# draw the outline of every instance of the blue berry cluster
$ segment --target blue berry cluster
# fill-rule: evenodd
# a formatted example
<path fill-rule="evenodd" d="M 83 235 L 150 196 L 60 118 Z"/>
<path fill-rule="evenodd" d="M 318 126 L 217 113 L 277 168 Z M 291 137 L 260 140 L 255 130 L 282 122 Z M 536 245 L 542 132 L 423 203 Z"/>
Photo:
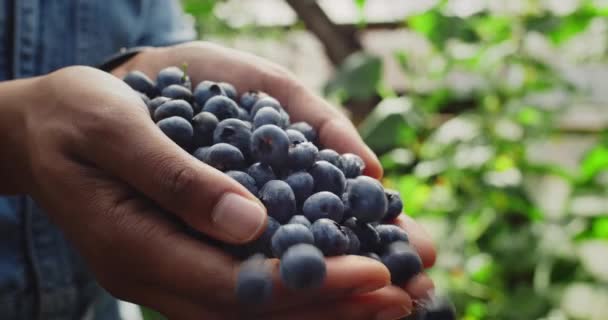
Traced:
<path fill-rule="evenodd" d="M 193 90 L 190 78 L 178 67 L 170 67 L 160 71 L 155 82 L 139 71 L 133 71 L 124 78 L 125 82 L 140 93 L 158 127 L 167 137 L 201 161 L 220 170 L 241 184 L 262 201 L 268 212 L 268 227 L 258 239 L 244 246 L 221 245 L 229 252 L 244 260 L 238 279 L 237 294 L 244 302 L 263 302 L 271 298 L 272 284 L 269 270 L 263 266 L 265 258 L 280 258 L 280 276 L 286 287 L 295 290 L 315 288 L 322 284 L 326 275 L 325 256 L 362 255 L 382 262 L 389 269 L 393 284 L 402 285 L 424 269 L 421 259 L 410 245 L 407 232 L 391 223 L 401 214 L 403 207 L 401 197 L 396 191 L 384 189 L 378 180 L 362 175 L 366 164 L 355 154 L 340 154 L 333 150 L 321 148 L 316 130 L 306 122 L 291 123 L 289 115 L 278 100 L 260 91 L 249 91 L 238 95 L 233 85 L 222 82 L 202 81 Z"/>

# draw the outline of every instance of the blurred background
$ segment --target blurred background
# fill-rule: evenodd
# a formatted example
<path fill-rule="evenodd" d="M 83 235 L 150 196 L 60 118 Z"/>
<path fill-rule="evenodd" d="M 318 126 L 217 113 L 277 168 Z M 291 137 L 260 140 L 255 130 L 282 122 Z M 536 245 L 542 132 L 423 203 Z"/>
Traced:
<path fill-rule="evenodd" d="M 364 139 L 379 155 L 386 171 L 385 184 L 402 192 L 407 213 L 420 221 L 431 233 L 439 249 L 437 264 L 430 272 L 437 286 L 451 295 L 462 319 L 541 319 L 550 320 L 575 319 L 608 320 L 608 96 L 608 0 L 450 0 L 446 1 L 382 0 L 182 0 L 185 9 L 196 24 L 200 38 L 258 54 L 289 68 L 306 84 L 342 108 L 357 125 Z M 145 319 L 159 318 L 144 310 Z"/>

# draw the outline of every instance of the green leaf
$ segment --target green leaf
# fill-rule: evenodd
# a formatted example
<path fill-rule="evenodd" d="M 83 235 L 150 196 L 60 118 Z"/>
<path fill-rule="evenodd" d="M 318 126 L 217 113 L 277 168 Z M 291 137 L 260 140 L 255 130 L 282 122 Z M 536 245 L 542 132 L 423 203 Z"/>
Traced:
<path fill-rule="evenodd" d="M 608 239 L 608 217 L 603 217 L 595 220 L 592 225 L 592 232 L 593 238 L 600 239 Z"/>
<path fill-rule="evenodd" d="M 608 170 L 608 147 L 600 145 L 591 150 L 584 158 L 581 164 L 580 171 L 580 175 L 579 179 L 581 183 L 588 181 L 594 177 L 599 173 L 603 171 Z"/>
<path fill-rule="evenodd" d="M 479 38 L 467 20 L 457 17 L 445 16 L 437 9 L 432 9 L 421 14 L 410 16 L 407 21 L 409 28 L 427 37 L 435 46 L 435 47 L 440 49 L 444 48 L 446 41 L 451 38 L 457 38 L 466 42 L 474 42 L 479 40 Z"/>
<path fill-rule="evenodd" d="M 536 31 L 548 35 L 554 44 L 560 44 L 570 39 L 585 30 L 593 19 L 597 16 L 597 12 L 591 9 L 586 8 L 577 11 L 565 17 L 560 17 L 548 14 L 549 15 L 537 16 L 528 18 L 526 22 L 527 29 L 531 31 Z"/>
<path fill-rule="evenodd" d="M 334 95 L 341 92 L 349 99 L 363 101 L 375 96 L 381 80 L 383 63 L 381 58 L 360 52 L 348 56 L 336 73 L 335 77 L 329 81 L 325 88 L 325 95 Z"/>

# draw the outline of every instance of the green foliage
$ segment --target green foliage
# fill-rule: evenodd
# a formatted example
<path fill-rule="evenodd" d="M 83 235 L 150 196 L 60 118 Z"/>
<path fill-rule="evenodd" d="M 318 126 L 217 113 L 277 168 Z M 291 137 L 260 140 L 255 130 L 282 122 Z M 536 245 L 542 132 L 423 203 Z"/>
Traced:
<path fill-rule="evenodd" d="M 382 76 L 382 60 L 378 57 L 359 52 L 353 54 L 348 57 L 337 71 L 332 81 L 329 82 L 325 88 L 326 95 L 332 95 L 344 99 L 349 98 L 355 100 L 364 100 L 375 95 Z"/>

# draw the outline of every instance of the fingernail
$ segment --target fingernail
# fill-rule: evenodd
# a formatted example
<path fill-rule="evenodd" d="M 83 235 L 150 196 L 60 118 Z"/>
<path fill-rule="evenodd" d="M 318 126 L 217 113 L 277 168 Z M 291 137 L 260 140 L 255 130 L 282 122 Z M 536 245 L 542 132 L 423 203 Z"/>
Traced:
<path fill-rule="evenodd" d="M 378 313 L 375 319 L 378 320 L 394 320 L 402 318 L 410 315 L 412 311 L 402 306 L 398 306 L 400 307 L 393 307 L 382 311 Z"/>
<path fill-rule="evenodd" d="M 266 216 L 266 212 L 264 208 L 256 202 L 234 193 L 228 193 L 222 196 L 222 197 L 213 210 L 211 217 L 214 224 L 221 232 L 224 232 L 237 241 L 247 241 L 253 238 L 265 224 Z"/>

